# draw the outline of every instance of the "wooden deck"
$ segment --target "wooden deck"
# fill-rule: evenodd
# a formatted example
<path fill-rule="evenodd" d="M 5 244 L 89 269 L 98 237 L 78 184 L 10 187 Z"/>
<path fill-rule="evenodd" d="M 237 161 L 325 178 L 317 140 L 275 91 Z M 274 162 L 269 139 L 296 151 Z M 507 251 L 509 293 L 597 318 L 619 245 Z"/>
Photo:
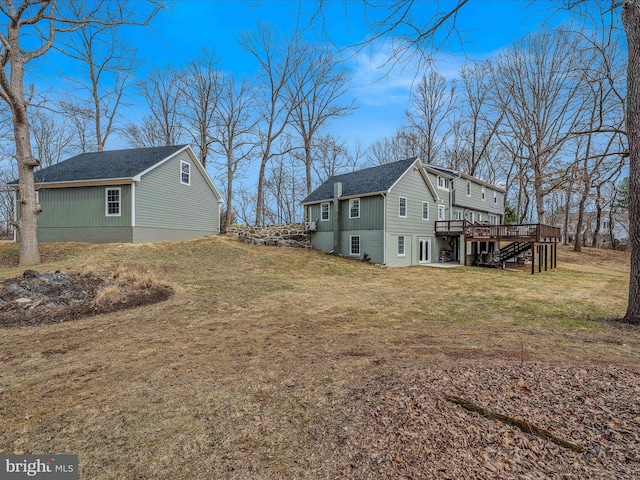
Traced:
<path fill-rule="evenodd" d="M 486 223 L 471 223 L 465 220 L 447 220 L 443 221 L 436 221 L 436 235 L 445 236 L 453 236 L 464 235 L 465 239 L 471 241 L 505 241 L 522 242 L 545 243 L 552 243 L 561 239 L 561 232 L 560 228 L 542 224 L 495 225 Z"/>

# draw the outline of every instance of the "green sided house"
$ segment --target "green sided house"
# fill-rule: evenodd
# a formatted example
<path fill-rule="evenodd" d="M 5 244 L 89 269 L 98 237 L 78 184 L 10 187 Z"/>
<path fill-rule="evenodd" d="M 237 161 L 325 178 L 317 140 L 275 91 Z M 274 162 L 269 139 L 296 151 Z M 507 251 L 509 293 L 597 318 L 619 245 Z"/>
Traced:
<path fill-rule="evenodd" d="M 222 197 L 190 147 L 181 145 L 84 153 L 36 172 L 35 177 L 38 203 L 43 207 L 38 219 L 38 241 L 43 242 L 122 242 L 137 243 L 166 240 L 182 240 L 220 233 L 220 208 Z M 16 214 L 19 215 L 19 201 L 16 189 Z"/>
<path fill-rule="evenodd" d="M 389 266 L 404 266 L 433 262 L 437 244 L 433 220 L 439 206 L 444 204 L 418 157 L 404 160 L 331 177 L 301 202 L 305 207 L 306 217 L 315 228 L 311 233 L 311 242 L 314 248 L 347 256 L 368 259 L 372 262 Z"/>
<path fill-rule="evenodd" d="M 474 263 L 480 254 L 494 247 L 466 236 L 465 226 L 500 225 L 504 216 L 504 190 L 471 176 L 452 170 L 422 164 L 419 158 L 407 159 L 332 177 L 322 184 L 303 201 L 310 232 L 312 246 L 317 249 L 369 260 L 374 263 L 391 266 L 423 265 L 433 263 L 457 262 L 465 265 Z"/>

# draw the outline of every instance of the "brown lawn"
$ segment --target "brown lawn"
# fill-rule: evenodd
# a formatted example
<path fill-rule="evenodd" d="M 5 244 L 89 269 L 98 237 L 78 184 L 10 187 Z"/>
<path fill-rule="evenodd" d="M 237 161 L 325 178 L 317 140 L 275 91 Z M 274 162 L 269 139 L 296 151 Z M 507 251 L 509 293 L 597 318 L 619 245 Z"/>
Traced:
<path fill-rule="evenodd" d="M 44 244 L 41 272 L 128 272 L 134 280 L 138 271 L 173 289 L 174 295 L 161 303 L 53 324 L 0 330 L 0 453 L 66 453 L 79 455 L 81 479 L 504 478 L 635 478 L 640 464 L 640 329 L 610 321 L 625 314 L 630 259 L 626 253 L 587 249 L 582 255 L 560 249 L 558 270 L 540 274 L 472 268 L 440 269 L 423 267 L 388 269 L 310 251 L 250 246 L 221 237 L 191 241 L 133 245 Z M 541 428 L 583 449 L 579 453 L 503 422 L 464 410 L 445 396 L 457 395 L 489 410 Z M 1 244 L 0 279 L 20 276 L 14 244 Z"/>

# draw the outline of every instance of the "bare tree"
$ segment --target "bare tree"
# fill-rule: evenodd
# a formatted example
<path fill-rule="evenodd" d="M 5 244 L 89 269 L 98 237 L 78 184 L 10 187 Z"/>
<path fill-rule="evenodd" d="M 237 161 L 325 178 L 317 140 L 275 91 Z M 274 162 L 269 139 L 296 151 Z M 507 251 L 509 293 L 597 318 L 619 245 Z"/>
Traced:
<path fill-rule="evenodd" d="M 637 194 L 640 190 L 640 0 L 624 0 L 622 10 L 622 21 L 626 33 L 628 49 L 626 123 L 626 130 L 629 148 L 629 176 L 630 206 L 629 212 L 630 228 L 629 237 L 631 245 L 631 268 L 628 307 L 623 321 L 640 326 L 640 195 Z"/>
<path fill-rule="evenodd" d="M 15 225 L 20 235 L 20 265 L 32 265 L 41 262 L 37 234 L 37 221 L 41 208 L 36 199 L 35 191 L 34 170 L 41 164 L 32 154 L 28 107 L 33 96 L 33 90 L 25 89 L 25 67 L 31 62 L 45 55 L 53 46 L 58 34 L 76 30 L 84 25 L 96 25 L 145 24 L 157 11 L 157 5 L 135 2 L 133 6 L 124 1 L 99 1 L 75 3 L 72 10 L 68 3 L 52 0 L 24 0 L 18 3 L 8 2 L 0 3 L 0 17 L 3 21 L 0 36 L 0 98 L 11 108 L 16 156 L 18 167 L 18 191 L 20 206 L 20 216 Z M 150 5 L 152 11 L 141 14 Z"/>
<path fill-rule="evenodd" d="M 298 168 L 300 163 L 292 156 L 286 155 L 282 155 L 274 158 L 265 183 L 267 192 L 269 193 L 273 203 L 271 210 L 272 214 L 271 218 L 272 222 L 277 224 L 298 222 L 302 220 L 302 210 L 300 203 L 306 195 L 306 189 Z"/>
<path fill-rule="evenodd" d="M 39 110 L 32 116 L 31 123 L 31 130 L 34 146 L 34 155 L 40 162 L 43 167 L 48 167 L 62 160 L 73 151 L 73 134 L 68 121 L 60 116 L 56 117 L 49 113 Z"/>
<path fill-rule="evenodd" d="M 227 214 L 225 218 L 225 231 L 230 228 L 234 201 L 234 182 L 248 165 L 257 140 L 256 129 L 257 119 L 251 115 L 255 98 L 252 87 L 247 81 L 243 81 L 238 85 L 232 76 L 228 76 L 220 83 L 220 94 L 215 105 L 214 118 L 215 127 L 212 133 L 211 138 L 214 143 L 213 147 L 214 152 L 219 154 L 223 157 L 215 162 L 222 167 L 225 182 Z"/>
<path fill-rule="evenodd" d="M 145 98 L 150 113 L 143 116 L 141 127 L 129 121 L 125 126 L 123 132 L 124 137 L 130 145 L 136 147 L 177 145 L 181 140 L 183 129 L 182 120 L 180 116 L 180 106 L 182 99 L 182 93 L 181 86 L 183 75 L 172 67 L 168 66 L 161 70 L 156 68 L 149 75 L 147 79 L 139 84 L 139 89 Z"/>
<path fill-rule="evenodd" d="M 561 170 L 557 164 L 562 147 L 581 121 L 584 83 L 584 69 L 580 68 L 583 59 L 575 36 L 562 32 L 536 34 L 523 40 L 497 58 L 494 79 L 495 106 L 504 116 L 505 127 L 499 134 L 503 136 L 513 136 L 514 140 L 525 147 L 524 155 L 532 174 L 538 222 L 545 223 L 545 209 L 544 198 L 550 188 L 551 174 Z"/>
<path fill-rule="evenodd" d="M 343 173 L 355 171 L 360 160 L 364 154 L 362 150 L 361 142 L 356 142 L 353 152 L 350 152 L 345 141 L 331 134 L 325 134 L 319 138 L 315 144 L 314 153 L 316 160 L 313 164 L 315 175 L 318 183 L 322 183 L 332 176 Z"/>
<path fill-rule="evenodd" d="M 69 78 L 72 83 L 77 85 L 82 94 L 73 102 L 83 109 L 80 113 L 78 108 L 65 111 L 70 114 L 76 113 L 85 118 L 90 115 L 92 127 L 90 134 L 94 139 L 97 151 L 103 151 L 108 138 L 115 130 L 119 107 L 122 106 L 126 90 L 133 85 L 133 74 L 139 65 L 136 61 L 136 51 L 127 42 L 123 41 L 114 25 L 106 24 L 83 24 L 74 35 L 63 42 L 58 49 L 79 62 L 84 70 L 83 75 L 75 75 Z M 81 5 L 71 2 L 72 7 L 79 9 Z M 82 11 L 77 11 L 73 14 L 80 15 Z"/>
<path fill-rule="evenodd" d="M 258 101 L 258 108 L 261 120 L 259 124 L 260 146 L 261 150 L 256 202 L 255 221 L 256 226 L 262 224 L 265 203 L 264 198 L 264 187 L 267 163 L 278 153 L 274 150 L 276 140 L 280 137 L 290 123 L 293 110 L 297 105 L 290 102 L 300 102 L 300 95 L 292 95 L 289 84 L 295 71 L 299 68 L 301 62 L 300 51 L 296 38 L 287 40 L 279 39 L 268 26 L 259 25 L 257 30 L 251 33 L 246 33 L 241 36 L 240 44 L 246 50 L 258 61 L 261 73 L 258 79 L 261 97 Z"/>
<path fill-rule="evenodd" d="M 495 161 L 492 148 L 496 141 L 496 134 L 502 121 L 502 112 L 493 110 L 490 104 L 492 80 L 492 65 L 487 61 L 482 63 L 465 66 L 460 71 L 461 79 L 457 102 L 459 117 L 452 130 L 454 138 L 454 157 L 456 161 L 455 167 L 473 176 L 487 177 L 486 172 Z"/>
<path fill-rule="evenodd" d="M 418 84 L 411 103 L 413 110 L 404 112 L 414 132 L 418 132 L 421 150 L 420 156 L 423 162 L 430 164 L 441 164 L 440 155 L 452 131 L 448 126 L 449 117 L 454 107 L 454 87 L 449 85 L 445 77 L 441 75 L 435 70 L 431 70 L 427 76 L 423 76 Z"/>
<path fill-rule="evenodd" d="M 392 162 L 411 157 L 420 157 L 422 150 L 422 143 L 420 133 L 411 127 L 405 127 L 397 130 L 390 136 L 374 141 L 369 147 L 367 151 L 367 165 L 379 165 Z"/>
<path fill-rule="evenodd" d="M 327 47 L 315 45 L 301 45 L 299 49 L 300 61 L 298 68 L 294 71 L 288 86 L 293 107 L 292 124 L 299 135 L 303 145 L 306 183 L 307 193 L 310 194 L 313 188 L 312 181 L 313 152 L 314 140 L 322 127 L 326 126 L 331 120 L 350 114 L 355 108 L 353 101 L 345 104 L 342 100 L 348 90 L 351 78 L 347 69 L 339 64 L 335 57 Z"/>
<path fill-rule="evenodd" d="M 205 51 L 200 58 L 193 61 L 187 66 L 180 86 L 182 94 L 183 110 L 183 115 L 187 133 L 192 139 L 198 153 L 201 164 L 206 166 L 209 149 L 214 140 L 212 133 L 217 102 L 220 91 L 220 80 L 221 74 L 216 65 L 216 60 L 213 53 Z"/>

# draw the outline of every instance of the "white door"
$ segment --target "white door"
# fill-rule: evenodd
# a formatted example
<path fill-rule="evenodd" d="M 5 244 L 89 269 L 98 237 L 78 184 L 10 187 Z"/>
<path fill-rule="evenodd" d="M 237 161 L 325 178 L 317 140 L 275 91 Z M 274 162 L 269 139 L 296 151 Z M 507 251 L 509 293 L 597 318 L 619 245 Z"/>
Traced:
<path fill-rule="evenodd" d="M 419 246 L 418 251 L 419 249 L 419 264 L 424 264 L 431 263 L 431 238 L 419 237 L 418 240 Z"/>

